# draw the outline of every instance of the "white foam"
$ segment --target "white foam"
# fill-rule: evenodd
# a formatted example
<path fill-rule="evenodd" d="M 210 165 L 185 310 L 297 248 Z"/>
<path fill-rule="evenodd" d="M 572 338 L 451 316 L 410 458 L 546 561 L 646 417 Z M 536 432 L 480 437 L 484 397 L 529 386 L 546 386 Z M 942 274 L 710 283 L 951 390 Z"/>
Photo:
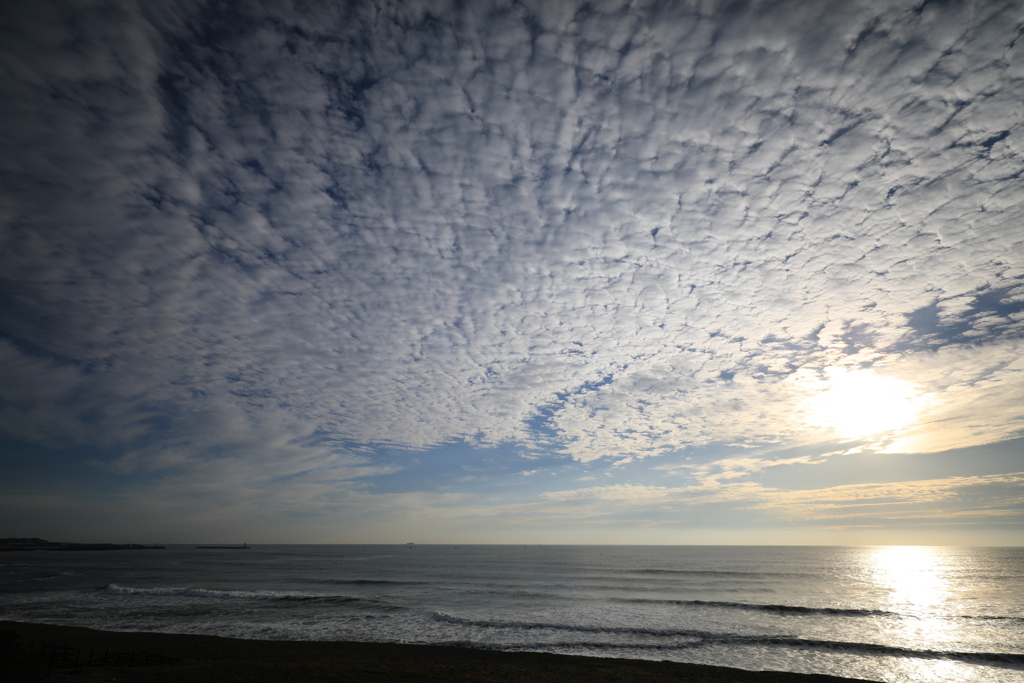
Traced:
<path fill-rule="evenodd" d="M 151 596 L 178 596 L 198 598 L 229 600 L 332 600 L 351 601 L 362 600 L 356 596 L 326 593 L 307 593 L 296 591 L 279 591 L 261 590 L 253 591 L 231 590 L 223 590 L 189 587 L 171 587 L 137 588 L 121 586 L 116 584 L 110 584 L 102 588 L 105 592 L 116 595 Z"/>

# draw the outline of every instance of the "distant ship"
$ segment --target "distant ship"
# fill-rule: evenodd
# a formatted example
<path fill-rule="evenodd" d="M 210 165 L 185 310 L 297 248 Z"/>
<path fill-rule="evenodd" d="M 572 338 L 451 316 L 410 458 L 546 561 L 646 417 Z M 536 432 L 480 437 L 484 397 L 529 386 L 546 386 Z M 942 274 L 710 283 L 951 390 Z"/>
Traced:
<path fill-rule="evenodd" d="M 245 543 L 241 546 L 226 546 L 220 545 L 200 546 L 196 546 L 197 549 L 249 549 Z"/>
<path fill-rule="evenodd" d="M 412 547 L 414 546 L 414 543 L 412 542 L 408 542 L 406 545 L 411 548 Z"/>

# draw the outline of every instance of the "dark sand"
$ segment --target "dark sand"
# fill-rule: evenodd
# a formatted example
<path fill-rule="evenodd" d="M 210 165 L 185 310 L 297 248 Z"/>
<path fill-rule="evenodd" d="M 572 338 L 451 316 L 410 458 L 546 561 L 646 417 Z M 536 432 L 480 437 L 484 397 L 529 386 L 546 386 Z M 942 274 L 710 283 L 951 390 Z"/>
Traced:
<path fill-rule="evenodd" d="M 117 682 L 191 682 L 236 681 L 255 682 L 438 683 L 461 682 L 484 683 L 528 682 L 535 683 L 628 683 L 852 683 L 855 679 L 777 672 L 752 672 L 735 669 L 665 662 L 516 652 L 505 652 L 441 646 L 332 642 L 242 640 L 207 636 L 99 631 L 83 628 L 0 621 L 0 678 L 6 683 L 45 681 L 73 683 Z M 178 662 L 140 667 L 83 667 L 58 669 L 39 657 L 23 655 L 22 647 L 30 641 L 90 648 L 152 653 L 177 658 Z"/>

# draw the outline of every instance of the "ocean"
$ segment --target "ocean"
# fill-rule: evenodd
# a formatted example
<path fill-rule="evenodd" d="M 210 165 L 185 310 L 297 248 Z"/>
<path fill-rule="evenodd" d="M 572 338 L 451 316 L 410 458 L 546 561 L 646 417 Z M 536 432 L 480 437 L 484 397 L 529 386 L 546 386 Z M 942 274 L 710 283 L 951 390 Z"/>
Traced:
<path fill-rule="evenodd" d="M 689 662 L 751 669 L 827 674 L 879 681 L 1024 683 L 1024 548 L 699 546 L 258 545 L 246 550 L 198 549 L 194 546 L 169 546 L 163 550 L 0 553 L 0 618 L 113 630 L 203 634 L 258 639 L 384 641 Z"/>

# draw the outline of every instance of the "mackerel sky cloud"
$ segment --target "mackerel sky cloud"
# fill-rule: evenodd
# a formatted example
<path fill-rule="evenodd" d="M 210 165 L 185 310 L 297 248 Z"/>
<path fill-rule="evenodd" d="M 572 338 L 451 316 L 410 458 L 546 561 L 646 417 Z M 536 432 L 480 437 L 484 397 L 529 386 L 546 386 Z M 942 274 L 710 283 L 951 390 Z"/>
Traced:
<path fill-rule="evenodd" d="M 477 541 L 700 542 L 715 529 L 816 543 L 824 529 L 853 534 L 872 528 L 898 540 L 1018 542 L 1024 511 L 1024 11 L 1018 3 L 854 2 L 199 2 L 13 2 L 4 8 L 0 66 L 0 437 L 0 506 L 6 519 L 25 519 L 24 535 L 86 536 L 128 526 L 135 534 L 266 533 L 269 541 Z M 892 506 L 850 509 L 856 497 Z"/>

